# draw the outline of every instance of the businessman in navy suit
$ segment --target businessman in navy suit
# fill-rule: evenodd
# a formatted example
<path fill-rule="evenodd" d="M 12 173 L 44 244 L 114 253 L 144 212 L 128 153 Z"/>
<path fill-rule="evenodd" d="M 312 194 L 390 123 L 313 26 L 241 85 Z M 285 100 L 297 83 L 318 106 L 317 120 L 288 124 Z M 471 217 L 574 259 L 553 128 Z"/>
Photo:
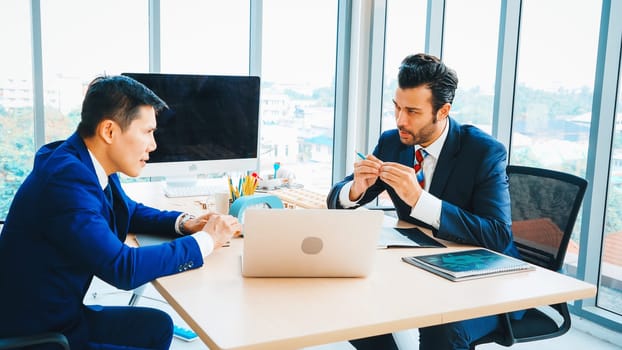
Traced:
<path fill-rule="evenodd" d="M 397 129 L 387 131 L 382 134 L 372 154 L 354 164 L 354 172 L 334 186 L 328 195 L 327 202 L 329 208 L 354 208 L 370 202 L 386 189 L 394 205 L 399 219 L 430 228 L 435 237 L 455 242 L 480 246 L 515 256 L 519 255 L 512 240 L 510 202 L 507 177 L 505 173 L 507 153 L 503 145 L 474 126 L 461 125 L 449 116 L 458 81 L 457 74 L 434 56 L 423 54 L 406 56 L 399 69 L 397 90 L 393 99 Z M 495 330 L 500 325 L 497 315 L 419 329 L 420 350 L 469 349 L 470 343 Z M 391 334 L 350 341 L 358 349 L 398 349 Z M 415 155 L 419 148 L 421 155 L 418 162 Z M 415 166 L 421 167 L 422 174 L 415 170 Z"/>
<path fill-rule="evenodd" d="M 45 145 L 36 154 L 33 169 L 15 195 L 0 237 L 0 336 L 18 336 L 50 331 L 62 332 L 69 340 L 72 349 L 168 349 L 171 342 L 173 325 L 170 316 L 160 310 L 137 307 L 107 307 L 82 305 L 85 295 L 94 275 L 119 289 L 132 289 L 159 277 L 201 267 L 205 257 L 228 241 L 241 227 L 234 217 L 209 213 L 196 217 L 181 212 L 157 210 L 133 201 L 122 191 L 117 172 L 137 177 L 156 146 L 153 133 L 156 128 L 156 112 L 166 107 L 165 103 L 144 85 L 124 76 L 98 77 L 88 87 L 82 107 L 81 120 L 76 132 L 66 140 Z M 134 249 L 123 243 L 128 232 L 155 234 L 179 238 L 165 244 Z"/>

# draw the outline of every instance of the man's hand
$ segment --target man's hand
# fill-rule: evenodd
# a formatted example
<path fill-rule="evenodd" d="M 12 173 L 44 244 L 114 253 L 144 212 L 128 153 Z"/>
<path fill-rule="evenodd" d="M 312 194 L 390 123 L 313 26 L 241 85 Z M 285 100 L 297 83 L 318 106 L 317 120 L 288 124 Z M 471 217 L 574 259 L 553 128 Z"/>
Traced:
<path fill-rule="evenodd" d="M 421 195 L 422 189 L 417 181 L 416 174 L 413 167 L 409 167 L 395 162 L 385 162 L 380 169 L 379 174 L 380 179 L 382 180 L 394 189 L 397 195 L 407 204 L 412 207 L 414 207 Z"/>
<path fill-rule="evenodd" d="M 370 154 L 365 159 L 355 162 L 354 167 L 354 176 L 353 183 L 350 190 L 349 197 L 351 201 L 357 201 L 360 197 L 369 187 L 375 183 L 379 175 L 380 170 L 383 164 L 381 160 Z"/>
<path fill-rule="evenodd" d="M 207 232 L 212 237 L 214 244 L 214 249 L 221 247 L 230 241 L 232 237 L 241 235 L 242 226 L 236 218 L 230 215 L 214 214 L 213 213 L 207 216 L 207 220 L 201 230 Z"/>
<path fill-rule="evenodd" d="M 187 230 L 191 228 L 190 232 L 194 233 L 203 229 L 206 224 L 212 216 L 222 216 L 222 214 L 215 212 L 209 212 L 208 212 L 191 220 L 189 220 L 185 227 Z M 241 236 L 241 225 L 239 230 L 234 232 L 233 237 L 237 237 Z M 237 221 L 237 220 L 234 216 L 233 219 Z"/>
<path fill-rule="evenodd" d="M 205 225 L 211 216 L 216 215 L 218 214 L 214 212 L 208 212 L 204 214 L 189 220 L 184 223 L 184 227 L 183 228 L 185 233 L 189 233 L 189 234 L 197 232 L 201 230 Z"/>

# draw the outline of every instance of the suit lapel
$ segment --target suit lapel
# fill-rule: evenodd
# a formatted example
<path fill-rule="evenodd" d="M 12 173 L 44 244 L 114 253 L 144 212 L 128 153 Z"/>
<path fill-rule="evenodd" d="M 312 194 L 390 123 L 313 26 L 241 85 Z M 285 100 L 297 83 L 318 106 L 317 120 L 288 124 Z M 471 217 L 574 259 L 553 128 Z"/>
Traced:
<path fill-rule="evenodd" d="M 414 147 L 412 146 L 407 146 L 402 144 L 402 149 L 399 153 L 399 163 L 402 164 L 413 167 L 414 165 Z"/>
<path fill-rule="evenodd" d="M 129 224 L 129 210 L 120 189 L 121 187 L 119 179 L 117 174 L 114 174 L 108 177 L 112 192 L 114 205 L 109 209 L 111 209 L 110 213 L 113 224 L 118 237 L 123 241 L 125 240 Z M 83 141 L 76 132 L 66 140 L 77 150 L 79 159 L 88 167 L 91 172 L 94 181 L 99 182 L 97 178 L 96 172 L 87 148 Z"/>
<path fill-rule="evenodd" d="M 451 174 L 454 170 L 455 164 L 454 160 L 460 149 L 460 124 L 455 121 L 451 118 L 449 118 L 449 129 L 448 134 L 440 154 L 434 171 L 434 175 L 430 187 L 429 192 L 435 196 L 441 197 Z"/>

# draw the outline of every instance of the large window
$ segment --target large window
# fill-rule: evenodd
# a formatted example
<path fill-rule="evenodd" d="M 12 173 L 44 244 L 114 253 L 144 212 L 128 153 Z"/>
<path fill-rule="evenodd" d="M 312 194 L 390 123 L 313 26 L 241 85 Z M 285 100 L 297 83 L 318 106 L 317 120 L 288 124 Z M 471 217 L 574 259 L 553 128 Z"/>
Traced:
<path fill-rule="evenodd" d="M 171 0 L 161 0 L 161 72 L 167 73 L 212 74 L 247 75 L 249 64 L 249 0 L 210 1 L 196 0 L 179 1 Z"/>
<path fill-rule="evenodd" d="M 427 5 L 427 0 L 387 0 L 387 8 L 385 38 L 384 79 L 382 106 L 381 131 L 393 129 L 396 127 L 393 100 L 397 86 L 397 77 L 398 69 L 402 60 L 407 56 L 413 54 L 425 52 L 426 15 Z"/>
<path fill-rule="evenodd" d="M 601 1 L 533 0 L 524 0 L 522 9 L 519 54 L 512 133 L 510 163 L 558 170 L 585 177 L 594 81 L 598 43 Z M 575 226 L 575 232 L 569 246 L 565 261 L 568 274 L 576 274 L 580 223 L 580 216 Z"/>
<path fill-rule="evenodd" d="M 443 61 L 450 67 L 456 70 L 459 80 L 458 88 L 450 115 L 460 122 L 466 124 L 474 124 L 490 134 L 491 132 L 496 71 L 500 7 L 500 0 L 473 0 L 469 1 L 453 0 L 447 0 L 445 8 L 445 18 L 443 34 Z"/>
<path fill-rule="evenodd" d="M 622 194 L 622 74 L 622 70 L 618 82 L 618 95 L 614 128 L 613 133 L 613 143 L 610 164 L 610 173 L 605 218 L 605 226 L 602 252 L 601 257 L 600 282 L 597 301 L 597 305 L 616 313 L 622 316 L 622 248 Z"/>
<path fill-rule="evenodd" d="M 29 2 L 20 0 L 6 0 L 0 6 L 0 47 L 2 48 L 0 70 L 0 221 L 5 218 L 12 199 L 17 189 L 31 169 L 34 150 L 33 100 L 31 50 L 30 11 Z"/>
<path fill-rule="evenodd" d="M 279 176 L 294 175 L 296 183 L 302 183 L 308 188 L 327 193 L 331 183 L 334 110 L 337 22 L 337 2 L 332 0 L 291 1 L 287 0 L 263 0 L 262 85 L 261 108 L 262 118 L 260 163 L 262 175 L 272 174 L 274 162 L 280 163 Z"/>
<path fill-rule="evenodd" d="M 98 75 L 113 75 L 128 71 L 148 71 L 148 41 L 147 2 L 129 2 L 121 0 L 91 1 L 87 2 L 79 0 L 41 1 L 41 8 L 43 60 L 45 137 L 47 142 L 67 138 L 75 129 L 80 119 L 81 103 L 88 83 Z M 73 16 L 68 16 L 67 9 L 71 9 Z"/>
<path fill-rule="evenodd" d="M 398 85 L 397 78 L 399 67 L 403 59 L 409 55 L 425 52 L 426 17 L 427 1 L 423 0 L 387 0 L 385 31 L 385 54 L 384 59 L 382 101 L 381 111 L 382 111 L 380 132 L 396 128 L 395 115 L 395 110 L 393 102 Z M 385 190 L 378 198 L 378 204 L 382 206 L 394 206 Z M 376 140 L 372 140 L 374 145 Z"/>

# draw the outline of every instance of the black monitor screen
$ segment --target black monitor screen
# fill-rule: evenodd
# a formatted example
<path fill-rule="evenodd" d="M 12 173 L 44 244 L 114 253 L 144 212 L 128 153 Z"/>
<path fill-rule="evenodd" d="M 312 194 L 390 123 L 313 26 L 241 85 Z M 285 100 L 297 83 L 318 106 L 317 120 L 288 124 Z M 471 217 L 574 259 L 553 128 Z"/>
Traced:
<path fill-rule="evenodd" d="M 122 73 L 146 85 L 170 107 L 158 113 L 157 120 L 157 128 L 155 134 L 157 149 L 150 154 L 150 162 L 172 162 L 240 159 L 257 158 L 258 148 L 258 137 L 260 82 L 259 76 L 219 76 L 143 73 Z"/>

